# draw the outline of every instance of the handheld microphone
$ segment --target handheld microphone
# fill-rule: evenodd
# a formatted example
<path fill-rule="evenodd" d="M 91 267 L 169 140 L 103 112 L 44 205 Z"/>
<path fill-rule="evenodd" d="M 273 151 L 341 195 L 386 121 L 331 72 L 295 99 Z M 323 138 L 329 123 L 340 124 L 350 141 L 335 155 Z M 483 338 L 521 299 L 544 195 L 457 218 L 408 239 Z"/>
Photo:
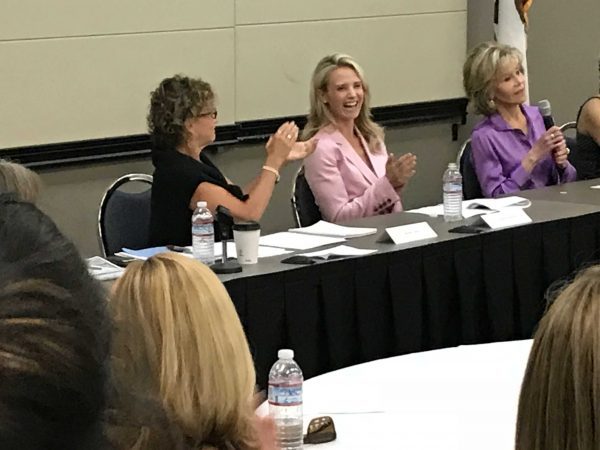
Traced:
<path fill-rule="evenodd" d="M 546 130 L 547 130 L 556 124 L 552 116 L 551 107 L 549 100 L 545 99 L 538 102 L 538 107 L 542 116 Z"/>

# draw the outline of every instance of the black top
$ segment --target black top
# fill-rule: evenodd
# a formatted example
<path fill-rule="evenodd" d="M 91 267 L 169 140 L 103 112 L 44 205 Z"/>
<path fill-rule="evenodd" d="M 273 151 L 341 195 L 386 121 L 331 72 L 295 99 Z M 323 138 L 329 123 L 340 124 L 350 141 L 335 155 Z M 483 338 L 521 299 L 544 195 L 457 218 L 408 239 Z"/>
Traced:
<path fill-rule="evenodd" d="M 569 157 L 577 171 L 578 179 L 582 180 L 600 177 L 600 147 L 590 135 L 583 134 L 578 131 L 577 134 L 577 142 L 575 154 Z M 600 99 L 600 97 L 596 96 L 589 98 L 580 108 L 577 117 L 577 121 L 579 124 L 579 119 L 583 108 L 591 99 Z"/>
<path fill-rule="evenodd" d="M 155 170 L 153 176 L 150 227 L 150 246 L 157 246 L 170 244 L 183 246 L 191 244 L 191 217 L 193 211 L 189 209 L 191 198 L 199 184 L 206 182 L 217 185 L 227 190 L 230 194 L 243 201 L 248 198 L 237 185 L 229 185 L 223 175 L 204 153 L 200 153 L 200 161 L 174 150 L 164 150 L 152 149 L 152 159 Z M 215 221 L 215 237 L 218 241 L 220 237 L 217 223 Z"/>

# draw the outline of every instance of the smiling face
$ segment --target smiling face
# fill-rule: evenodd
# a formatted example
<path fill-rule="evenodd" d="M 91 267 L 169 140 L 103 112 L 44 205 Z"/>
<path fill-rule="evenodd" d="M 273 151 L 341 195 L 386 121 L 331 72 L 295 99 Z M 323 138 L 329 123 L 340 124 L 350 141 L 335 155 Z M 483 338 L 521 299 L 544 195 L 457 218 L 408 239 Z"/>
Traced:
<path fill-rule="evenodd" d="M 526 101 L 526 96 L 525 85 L 526 79 L 522 66 L 516 58 L 508 58 L 499 65 L 496 75 L 495 80 L 494 94 L 493 99 L 497 105 L 503 106 L 520 105 Z"/>
<path fill-rule="evenodd" d="M 323 95 L 323 100 L 330 111 L 334 119 L 338 122 L 344 122 L 353 121 L 358 117 L 363 105 L 364 97 L 364 92 L 363 83 L 359 76 L 352 68 L 346 67 L 338 67 L 331 72 Z"/>

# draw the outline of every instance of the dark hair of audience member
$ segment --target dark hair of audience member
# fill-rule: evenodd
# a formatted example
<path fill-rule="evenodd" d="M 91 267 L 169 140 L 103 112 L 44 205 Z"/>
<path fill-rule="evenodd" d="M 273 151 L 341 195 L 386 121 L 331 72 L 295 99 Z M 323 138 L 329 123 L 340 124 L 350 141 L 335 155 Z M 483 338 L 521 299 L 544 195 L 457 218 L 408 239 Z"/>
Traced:
<path fill-rule="evenodd" d="M 516 439 L 516 450 L 558 450 L 573 449 L 583 450 L 600 448 L 600 396 L 598 392 L 600 385 L 600 301 L 600 264 L 581 271 L 572 282 L 565 287 L 551 304 L 540 322 L 536 332 L 521 390 L 518 411 Z"/>
<path fill-rule="evenodd" d="M 102 425 L 107 375 L 106 364 L 109 351 L 109 328 L 104 290 L 89 276 L 86 265 L 71 242 L 63 236 L 52 221 L 32 204 L 17 200 L 15 196 L 3 194 L 0 198 L 0 448 L 25 450 L 34 449 L 91 449 L 104 448 Z"/>

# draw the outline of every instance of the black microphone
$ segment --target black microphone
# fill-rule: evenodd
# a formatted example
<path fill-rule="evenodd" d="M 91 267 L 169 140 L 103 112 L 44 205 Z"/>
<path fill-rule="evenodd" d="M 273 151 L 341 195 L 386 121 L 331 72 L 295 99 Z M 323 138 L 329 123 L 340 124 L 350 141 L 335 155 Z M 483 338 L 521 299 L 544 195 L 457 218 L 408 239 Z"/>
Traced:
<path fill-rule="evenodd" d="M 554 120 L 552 116 L 551 106 L 549 100 L 545 99 L 538 102 L 538 107 L 542 116 L 543 120 L 546 130 L 547 130 L 555 125 Z"/>

